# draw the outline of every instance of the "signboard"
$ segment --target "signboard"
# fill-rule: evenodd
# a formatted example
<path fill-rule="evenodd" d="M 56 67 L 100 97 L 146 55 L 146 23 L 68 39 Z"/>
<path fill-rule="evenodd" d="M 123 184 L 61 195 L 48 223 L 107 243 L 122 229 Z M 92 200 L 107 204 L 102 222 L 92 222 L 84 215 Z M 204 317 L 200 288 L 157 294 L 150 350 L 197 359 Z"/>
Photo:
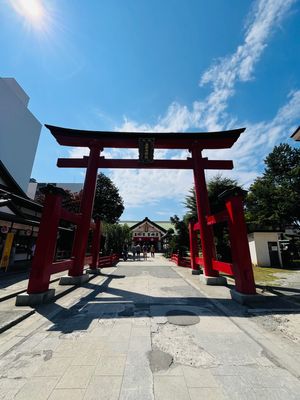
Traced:
<path fill-rule="evenodd" d="M 2 255 L 0 266 L 0 268 L 5 268 L 6 270 L 9 264 L 9 260 L 12 246 L 14 237 L 14 234 L 10 232 L 9 234 L 8 232 L 6 239 Z"/>
<path fill-rule="evenodd" d="M 149 163 L 153 162 L 154 152 L 154 139 L 152 138 L 139 138 L 139 161 L 145 163 Z"/>

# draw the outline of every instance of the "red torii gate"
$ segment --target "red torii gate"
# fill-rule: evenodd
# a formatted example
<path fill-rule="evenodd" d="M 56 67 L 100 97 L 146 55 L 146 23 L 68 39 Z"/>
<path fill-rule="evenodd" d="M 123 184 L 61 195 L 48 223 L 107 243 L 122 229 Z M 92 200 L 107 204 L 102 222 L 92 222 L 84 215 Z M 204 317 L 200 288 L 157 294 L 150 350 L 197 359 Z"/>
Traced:
<path fill-rule="evenodd" d="M 222 271 L 222 263 L 217 262 L 216 257 L 212 227 L 212 223 L 220 222 L 211 216 L 204 171 L 206 169 L 233 169 L 233 162 L 229 160 L 212 160 L 202 157 L 202 150 L 207 149 L 216 149 L 231 148 L 245 128 L 233 130 L 207 133 L 135 132 L 115 132 L 78 130 L 46 125 L 58 143 L 63 146 L 86 147 L 90 149 L 89 156 L 78 159 L 72 158 L 58 158 L 57 167 L 72 168 L 86 168 L 86 173 L 80 210 L 80 220 L 77 226 L 73 246 L 72 263 L 68 273 L 69 277 L 78 278 L 83 275 L 86 248 L 91 222 L 98 168 L 171 169 L 193 169 L 194 176 L 198 221 L 190 231 L 192 266 L 194 273 L 199 270 L 199 264 L 203 265 L 205 281 L 209 284 L 220 284 L 219 271 Z M 233 268 L 224 265 L 224 272 L 232 271 L 237 280 L 237 288 L 240 293 L 247 294 L 255 294 L 255 287 L 245 227 L 241 205 L 241 200 L 234 202 L 238 212 L 238 217 L 233 224 L 229 217 L 232 233 L 242 246 L 242 253 L 237 246 L 232 246 L 235 253 Z M 107 159 L 100 155 L 104 148 L 139 148 L 139 159 Z M 185 160 L 153 160 L 153 149 L 187 149 L 192 155 Z M 199 259 L 196 249 L 195 230 L 200 230 L 203 258 Z M 28 293 L 39 293 L 40 288 L 29 284 Z M 227 212 L 227 217 L 235 213 L 234 209 Z M 237 234 L 241 228 L 241 235 Z M 226 219 L 224 215 L 222 220 Z"/>

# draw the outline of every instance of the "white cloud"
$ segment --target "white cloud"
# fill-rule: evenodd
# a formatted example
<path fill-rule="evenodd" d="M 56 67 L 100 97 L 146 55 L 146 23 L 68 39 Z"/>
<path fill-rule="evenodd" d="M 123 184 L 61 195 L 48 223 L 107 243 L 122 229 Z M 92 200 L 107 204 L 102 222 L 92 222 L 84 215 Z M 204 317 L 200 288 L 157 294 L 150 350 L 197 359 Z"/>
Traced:
<path fill-rule="evenodd" d="M 124 201 L 126 207 L 148 206 L 157 204 L 162 199 L 182 199 L 186 194 L 192 185 L 192 172 L 187 170 L 113 170 L 110 175 L 110 177 L 119 189 Z"/>
<path fill-rule="evenodd" d="M 257 175 L 263 159 L 276 143 L 287 138 L 300 114 L 300 89 L 290 93 L 286 104 L 280 108 L 272 120 L 255 123 L 238 121 L 236 117 L 230 116 L 227 112 L 228 101 L 235 93 L 235 84 L 253 79 L 254 67 L 260 59 L 273 31 L 282 21 L 295 0 L 258 0 L 249 15 L 243 43 L 239 45 L 234 53 L 215 62 L 208 70 L 204 72 L 200 80 L 200 85 L 212 85 L 212 90 L 206 98 L 194 102 L 191 109 L 186 106 L 173 102 L 168 108 L 165 114 L 153 125 L 138 122 L 125 118 L 122 126 L 117 126 L 116 130 L 126 131 L 161 132 L 172 132 L 185 131 L 192 128 L 205 131 L 212 131 L 228 129 L 238 126 L 246 126 L 247 130 L 232 149 L 219 150 L 205 153 L 212 159 L 234 159 L 235 169 L 223 174 L 236 179 L 247 187 Z M 123 197 L 127 208 L 155 204 L 160 200 L 169 198 L 181 200 L 186 194 L 193 183 L 192 171 L 144 170 L 113 170 L 110 175 L 114 182 L 118 186 Z M 105 155 L 109 157 L 124 158 L 131 158 L 137 154 L 132 151 L 109 150 Z M 159 150 L 154 154 L 160 158 L 186 158 L 186 152 L 171 153 L 166 150 Z M 72 157 L 85 153 L 82 149 L 71 150 Z M 217 171 L 208 171 L 207 177 L 214 175 Z"/>

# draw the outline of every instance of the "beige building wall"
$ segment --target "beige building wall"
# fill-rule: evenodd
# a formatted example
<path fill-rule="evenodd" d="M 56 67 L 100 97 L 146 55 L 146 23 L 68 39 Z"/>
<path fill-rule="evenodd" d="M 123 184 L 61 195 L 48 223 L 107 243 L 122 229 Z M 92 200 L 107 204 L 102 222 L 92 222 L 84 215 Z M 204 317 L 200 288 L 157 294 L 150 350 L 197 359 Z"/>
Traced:
<path fill-rule="evenodd" d="M 276 242 L 278 250 L 279 252 L 278 232 L 255 232 L 248 235 L 248 239 L 249 245 L 250 250 L 251 260 L 254 265 L 263 266 L 271 266 L 271 263 L 269 253 L 268 242 Z M 279 258 L 281 261 L 280 253 Z"/>

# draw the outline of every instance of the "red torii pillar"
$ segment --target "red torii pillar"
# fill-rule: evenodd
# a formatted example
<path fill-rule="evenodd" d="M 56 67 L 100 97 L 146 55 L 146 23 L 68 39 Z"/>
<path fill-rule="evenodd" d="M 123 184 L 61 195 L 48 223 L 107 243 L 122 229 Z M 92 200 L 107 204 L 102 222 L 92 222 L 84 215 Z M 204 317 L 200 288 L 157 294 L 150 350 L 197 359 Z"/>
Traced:
<path fill-rule="evenodd" d="M 194 165 L 193 167 L 195 188 L 196 203 L 202 249 L 203 257 L 204 277 L 207 281 L 210 277 L 213 284 L 218 284 L 219 278 L 221 283 L 225 283 L 222 277 L 222 282 L 219 276 L 219 272 L 213 269 L 213 260 L 216 256 L 212 227 L 207 225 L 206 220 L 206 216 L 210 215 L 210 209 L 203 164 L 201 153 L 202 149 L 198 147 L 193 147 L 191 150 L 192 157 Z"/>
<path fill-rule="evenodd" d="M 90 151 L 86 173 L 80 209 L 82 216 L 82 221 L 76 230 L 73 247 L 72 257 L 74 257 L 74 263 L 68 274 L 71 277 L 79 277 L 83 276 L 84 261 L 90 226 L 94 201 L 97 177 L 99 158 L 102 148 L 96 145 L 90 147 Z"/>
<path fill-rule="evenodd" d="M 190 220 L 189 225 L 189 230 L 190 250 L 190 254 L 192 273 L 194 275 L 199 275 L 201 271 L 200 270 L 199 265 L 197 265 L 196 261 L 196 257 L 198 257 L 198 253 L 199 251 L 198 247 L 197 232 L 194 231 L 195 222 Z"/>

